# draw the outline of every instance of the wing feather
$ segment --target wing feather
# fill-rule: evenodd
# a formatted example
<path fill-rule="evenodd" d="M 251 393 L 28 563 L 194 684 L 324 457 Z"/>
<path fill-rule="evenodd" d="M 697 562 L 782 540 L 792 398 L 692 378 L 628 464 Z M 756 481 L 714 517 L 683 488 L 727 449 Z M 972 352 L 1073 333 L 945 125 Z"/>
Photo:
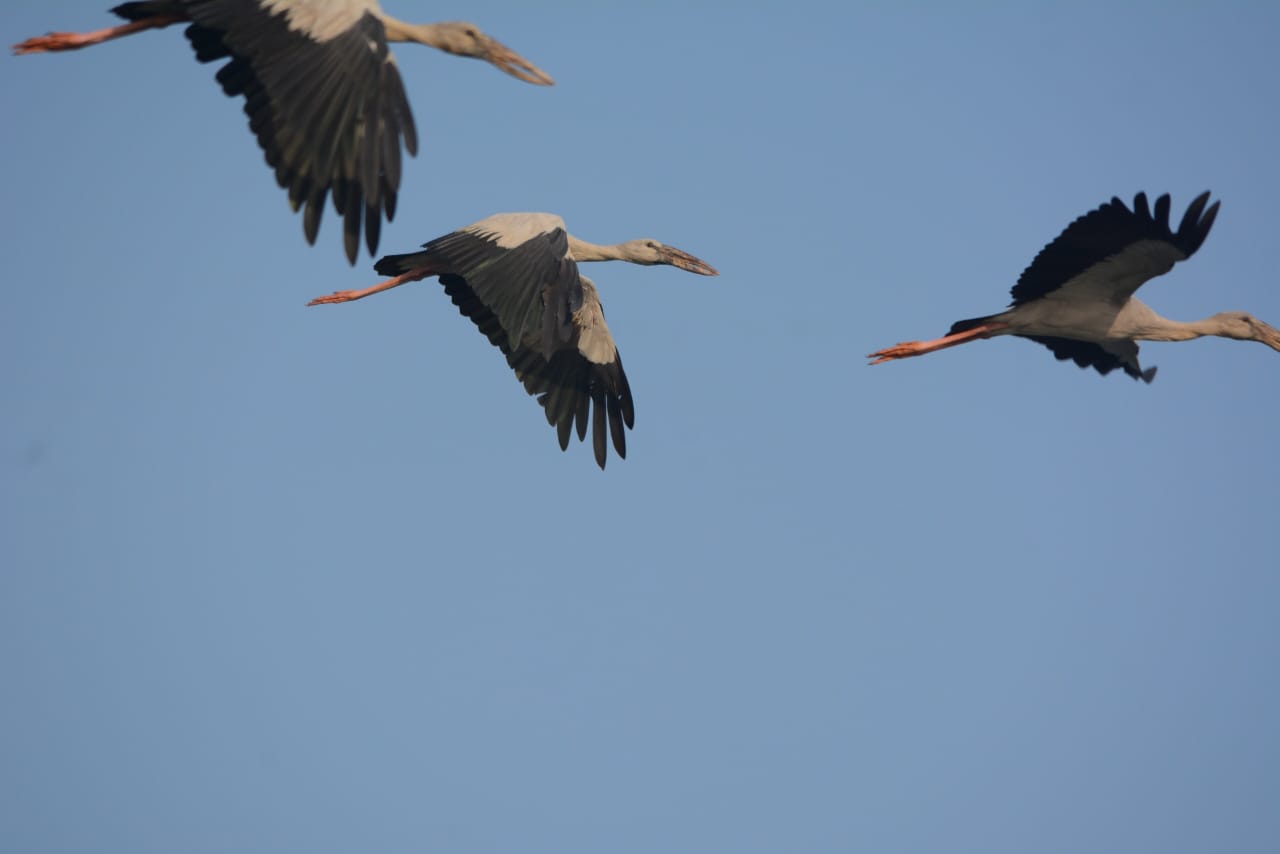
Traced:
<path fill-rule="evenodd" d="M 566 450 L 575 427 L 580 441 L 585 440 L 589 420 L 591 424 L 593 452 L 598 465 L 603 469 L 607 459 L 607 448 L 610 438 L 619 457 L 626 458 L 624 425 L 629 428 L 634 425 L 634 403 L 623 367 L 615 347 L 611 361 L 598 363 L 587 358 L 572 341 L 555 350 L 549 359 L 545 357 L 537 339 L 512 346 L 506 330 L 496 315 L 480 298 L 464 277 L 452 274 L 442 274 L 440 280 L 454 304 L 502 353 L 528 394 L 536 397 L 549 424 L 555 428 L 561 449 Z"/>
<path fill-rule="evenodd" d="M 292 28 L 287 7 L 268 8 L 259 0 L 188 0 L 182 7 L 193 23 L 186 31 L 200 62 L 229 59 L 216 76 L 227 96 L 243 96 L 250 126 L 294 209 L 303 208 L 305 237 L 314 244 L 328 197 L 343 220 L 344 248 L 350 262 L 355 263 L 362 231 L 370 254 L 377 251 L 382 217 L 392 218 L 400 180 L 400 147 L 415 155 L 418 140 L 402 80 L 387 45 L 385 29 L 379 19 L 358 5 L 347 11 L 329 4 L 305 3 L 308 15 L 326 26 L 322 35 Z M 346 29 L 335 28 L 350 19 Z"/>
<path fill-rule="evenodd" d="M 1092 291 L 1091 297 L 1122 304 L 1145 282 L 1170 270 L 1176 262 L 1186 259 L 1196 252 L 1207 236 L 1218 211 L 1218 201 L 1204 211 L 1210 194 L 1206 191 L 1191 203 L 1176 232 L 1171 231 L 1169 221 L 1171 201 L 1167 194 L 1158 197 L 1152 213 L 1145 193 L 1138 193 L 1131 211 L 1118 197 L 1077 219 L 1039 253 L 1011 290 L 1012 308 L 1043 297 L 1059 290 Z"/>
<path fill-rule="evenodd" d="M 1026 335 L 1022 336 L 1045 346 L 1051 350 L 1056 358 L 1061 361 L 1071 360 L 1081 368 L 1093 368 L 1103 376 L 1120 367 L 1128 376 L 1150 383 L 1155 376 L 1156 367 L 1143 371 L 1138 360 L 1139 345 L 1135 342 L 1126 340 L 1109 341 L 1102 344 L 1061 337 Z"/>

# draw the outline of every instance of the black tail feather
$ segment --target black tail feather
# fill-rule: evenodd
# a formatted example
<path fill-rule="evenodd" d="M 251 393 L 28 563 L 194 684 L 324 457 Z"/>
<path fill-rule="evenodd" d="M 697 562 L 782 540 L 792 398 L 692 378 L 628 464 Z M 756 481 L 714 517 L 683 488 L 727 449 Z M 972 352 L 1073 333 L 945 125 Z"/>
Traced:
<path fill-rule="evenodd" d="M 947 334 L 951 335 L 967 331 L 992 321 L 996 315 L 990 315 L 957 321 L 953 324 Z"/>
<path fill-rule="evenodd" d="M 127 2 L 110 9 L 112 13 L 123 19 L 130 21 L 136 21 L 159 16 L 181 15 L 185 17 L 181 4 L 168 0 L 144 0 L 144 2 Z"/>
<path fill-rule="evenodd" d="M 377 261 L 374 267 L 376 274 L 387 276 L 397 276 L 421 267 L 425 253 L 420 252 L 385 256 Z"/>

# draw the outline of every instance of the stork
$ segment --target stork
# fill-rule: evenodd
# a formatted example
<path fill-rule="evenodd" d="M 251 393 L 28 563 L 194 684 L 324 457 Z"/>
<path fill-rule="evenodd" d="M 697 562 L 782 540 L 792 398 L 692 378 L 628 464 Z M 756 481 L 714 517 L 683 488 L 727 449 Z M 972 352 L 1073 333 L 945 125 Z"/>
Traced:
<path fill-rule="evenodd" d="M 626 458 L 625 428 L 634 426 L 634 403 L 618 350 L 607 325 L 596 286 L 578 271 L 578 262 L 618 260 L 644 265 L 671 265 L 700 275 L 717 276 L 717 270 L 691 254 L 648 238 L 611 245 L 592 244 L 568 234 L 562 217 L 544 213 L 500 213 L 424 244 L 421 252 L 385 256 L 374 265 L 377 273 L 391 278 L 363 290 L 341 291 L 312 300 L 308 305 L 347 303 L 410 282 L 436 275 L 457 308 L 500 350 L 528 393 L 537 396 L 549 424 L 556 428 L 561 449 L 566 451 L 575 423 L 579 440 L 585 441 L 588 416 L 592 415 L 594 455 L 599 468 L 606 468 L 607 432 L 619 457 Z"/>
<path fill-rule="evenodd" d="M 1163 318 L 1133 295 L 1144 283 L 1171 270 L 1175 263 L 1191 257 L 1205 241 L 1220 208 L 1217 200 L 1205 210 L 1211 193 L 1206 192 L 1192 200 L 1175 233 L 1170 227 L 1170 196 L 1159 196 L 1152 211 L 1143 192 L 1135 196 L 1133 211 L 1117 198 L 1072 222 L 1055 240 L 1042 249 L 1011 290 L 1012 302 L 1006 312 L 954 322 L 947 335 L 935 340 L 906 342 L 871 353 L 872 365 L 903 358 L 917 356 L 980 339 L 1009 334 L 1024 337 L 1047 346 L 1058 360 L 1072 360 L 1083 369 L 1091 367 L 1104 375 L 1119 367 L 1131 377 L 1151 383 L 1157 368 L 1141 369 L 1138 341 L 1183 341 L 1208 336 L 1257 341 L 1280 351 L 1280 331 L 1244 312 L 1223 312 L 1195 322 L 1181 322 Z"/>
<path fill-rule="evenodd" d="M 409 24 L 383 13 L 377 0 L 148 0 L 117 5 L 111 11 L 129 23 L 88 33 L 57 32 L 28 39 L 13 47 L 17 54 L 73 50 L 147 30 L 187 22 L 186 34 L 200 63 L 229 59 L 216 76 L 227 96 L 243 96 L 250 125 L 294 211 L 304 207 L 303 224 L 306 240 L 314 245 L 327 195 L 344 221 L 344 247 L 352 265 L 359 252 L 361 225 L 370 255 L 376 253 L 382 218 L 393 219 L 401 170 L 401 146 L 415 156 L 418 138 L 398 67 L 387 42 L 419 42 L 452 54 L 483 59 L 523 81 L 548 86 L 555 81 L 530 62 L 468 23 Z"/>

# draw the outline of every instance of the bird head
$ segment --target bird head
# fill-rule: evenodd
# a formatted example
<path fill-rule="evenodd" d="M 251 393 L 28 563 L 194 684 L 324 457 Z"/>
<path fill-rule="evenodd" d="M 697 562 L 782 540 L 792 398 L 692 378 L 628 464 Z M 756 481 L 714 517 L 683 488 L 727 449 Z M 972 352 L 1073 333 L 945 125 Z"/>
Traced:
<path fill-rule="evenodd" d="M 1261 342 L 1280 352 L 1280 331 L 1266 323 L 1245 312 L 1223 312 L 1214 316 L 1222 331 L 1222 336 L 1240 340 L 1249 340 Z"/>
<path fill-rule="evenodd" d="M 654 239 L 645 238 L 626 242 L 623 246 L 627 259 L 642 265 L 670 265 L 699 275 L 712 276 L 720 275 L 715 268 L 698 258 L 686 252 L 664 244 Z"/>
<path fill-rule="evenodd" d="M 447 22 L 431 25 L 434 34 L 430 43 L 434 46 L 451 54 L 476 58 L 489 62 L 505 72 L 524 81 L 538 85 L 554 85 L 553 79 L 522 56 L 486 34 L 474 24 L 467 22 Z"/>

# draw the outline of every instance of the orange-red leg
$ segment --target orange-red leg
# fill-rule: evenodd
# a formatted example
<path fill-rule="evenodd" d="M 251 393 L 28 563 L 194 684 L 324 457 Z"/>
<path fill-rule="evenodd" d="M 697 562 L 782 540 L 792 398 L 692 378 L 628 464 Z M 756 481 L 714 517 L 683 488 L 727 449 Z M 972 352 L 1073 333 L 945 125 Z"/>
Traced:
<path fill-rule="evenodd" d="M 136 33 L 147 29 L 161 28 L 185 19 L 175 15 L 151 17 L 108 28 L 87 33 L 52 32 L 42 36 L 33 37 L 13 46 L 14 53 L 20 55 L 32 53 L 65 51 L 79 49 Z"/>
<path fill-rule="evenodd" d="M 398 286 L 406 283 L 420 280 L 429 276 L 438 274 L 431 268 L 417 268 L 368 288 L 360 290 L 337 291 L 329 295 L 316 298 L 309 302 L 307 306 L 342 303 L 360 299 Z"/>
<path fill-rule="evenodd" d="M 869 364 L 874 365 L 897 359 L 918 356 L 990 336 L 1008 328 L 1008 324 L 996 322 L 992 322 L 934 340 L 905 342 L 869 354 L 868 358 L 875 360 Z"/>

